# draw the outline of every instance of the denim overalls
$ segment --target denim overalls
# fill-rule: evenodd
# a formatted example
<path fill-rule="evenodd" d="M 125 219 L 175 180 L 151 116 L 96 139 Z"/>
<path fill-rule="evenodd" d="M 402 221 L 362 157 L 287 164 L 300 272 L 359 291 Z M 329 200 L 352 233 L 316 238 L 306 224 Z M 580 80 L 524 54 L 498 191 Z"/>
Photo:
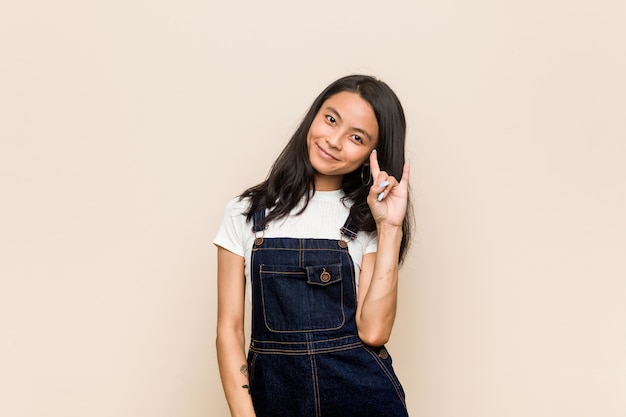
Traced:
<path fill-rule="evenodd" d="M 263 238 L 265 210 L 260 210 L 255 214 L 253 229 L 256 237 L 251 256 L 252 296 L 252 329 L 250 350 L 248 356 L 250 391 L 257 417 L 340 417 L 407 416 L 404 392 L 393 371 L 391 358 L 384 347 L 365 346 L 358 337 L 355 318 L 357 300 L 354 267 L 345 239 L 355 239 L 357 232 L 347 219 L 341 230 L 342 239 Z"/>

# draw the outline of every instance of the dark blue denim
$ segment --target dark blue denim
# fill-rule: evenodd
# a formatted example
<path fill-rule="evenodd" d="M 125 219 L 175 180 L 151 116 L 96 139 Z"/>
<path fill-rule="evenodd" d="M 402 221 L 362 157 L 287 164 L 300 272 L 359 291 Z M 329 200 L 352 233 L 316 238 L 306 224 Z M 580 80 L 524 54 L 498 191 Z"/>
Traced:
<path fill-rule="evenodd" d="M 253 302 L 252 311 L 252 335 L 248 359 L 251 394 L 257 417 L 342 417 L 407 416 L 404 392 L 392 368 L 392 360 L 385 347 L 372 347 L 364 345 L 358 336 L 355 319 L 356 307 L 356 291 L 354 265 L 347 249 L 341 240 L 324 239 L 256 238 L 251 257 Z M 255 216 L 255 230 L 259 236 L 264 227 L 262 214 Z M 344 235 L 353 239 L 356 233 L 347 220 Z"/>

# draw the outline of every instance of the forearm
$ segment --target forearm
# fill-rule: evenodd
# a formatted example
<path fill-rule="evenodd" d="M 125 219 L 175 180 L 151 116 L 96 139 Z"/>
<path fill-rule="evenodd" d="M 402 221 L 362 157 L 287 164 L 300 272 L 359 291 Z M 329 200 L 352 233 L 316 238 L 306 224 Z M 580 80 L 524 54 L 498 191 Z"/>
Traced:
<path fill-rule="evenodd" d="M 216 345 L 220 374 L 223 387 L 232 417 L 251 417 L 255 416 L 248 388 L 249 383 L 248 376 L 244 345 L 244 331 L 225 327 L 218 326 Z"/>
<path fill-rule="evenodd" d="M 378 227 L 378 247 L 372 273 L 367 292 L 363 300 L 358 319 L 359 333 L 364 342 L 373 345 L 382 345 L 389 340 L 396 314 L 398 283 L 398 257 L 402 235 L 402 227 Z"/>

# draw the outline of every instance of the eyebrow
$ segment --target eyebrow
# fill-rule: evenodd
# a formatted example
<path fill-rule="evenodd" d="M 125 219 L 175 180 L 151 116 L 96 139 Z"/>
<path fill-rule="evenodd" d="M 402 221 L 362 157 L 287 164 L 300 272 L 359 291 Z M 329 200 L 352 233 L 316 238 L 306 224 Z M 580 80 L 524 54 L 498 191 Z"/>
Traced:
<path fill-rule="evenodd" d="M 356 127 L 352 127 L 352 130 L 356 131 L 362 134 L 367 137 L 370 142 L 372 141 L 372 136 L 365 130 L 361 128 Z M 334 114 L 339 120 L 343 120 L 339 112 L 334 108 L 330 106 L 326 106 L 326 109 Z"/>

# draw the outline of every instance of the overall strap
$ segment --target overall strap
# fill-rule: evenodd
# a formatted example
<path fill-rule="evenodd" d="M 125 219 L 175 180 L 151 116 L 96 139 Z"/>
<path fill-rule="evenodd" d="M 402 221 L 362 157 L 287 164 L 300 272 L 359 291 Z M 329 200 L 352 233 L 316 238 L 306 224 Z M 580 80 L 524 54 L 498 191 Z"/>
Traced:
<path fill-rule="evenodd" d="M 358 232 L 358 228 L 354 225 L 351 216 L 350 217 L 349 215 L 344 224 L 340 229 L 342 237 L 344 236 L 349 239 L 347 240 L 349 241 L 354 240 L 357 236 Z"/>
<path fill-rule="evenodd" d="M 252 231 L 255 233 L 260 232 L 266 229 L 267 225 L 265 224 L 266 208 L 262 208 L 257 210 L 254 214 L 253 219 L 253 224 Z"/>
<path fill-rule="evenodd" d="M 263 237 L 264 231 L 267 227 L 265 220 L 266 210 L 265 208 L 261 208 L 254 213 L 253 220 L 252 232 L 253 232 L 255 236 L 254 243 L 255 247 L 262 245 L 264 241 Z"/>

